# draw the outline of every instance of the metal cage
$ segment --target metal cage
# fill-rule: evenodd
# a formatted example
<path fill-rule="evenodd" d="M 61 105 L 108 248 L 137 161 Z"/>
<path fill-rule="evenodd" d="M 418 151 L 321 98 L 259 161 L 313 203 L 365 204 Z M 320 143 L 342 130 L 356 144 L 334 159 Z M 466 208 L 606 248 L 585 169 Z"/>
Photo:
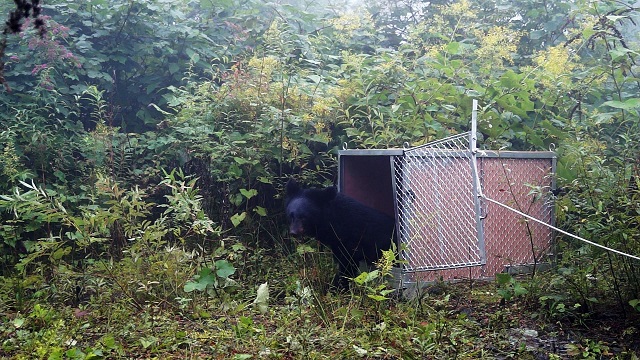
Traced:
<path fill-rule="evenodd" d="M 554 205 L 550 190 L 554 189 L 556 158 L 554 152 L 492 151 L 473 151 L 473 140 L 469 132 L 414 148 L 378 150 L 343 150 L 339 152 L 339 190 L 343 193 L 395 217 L 401 257 L 403 261 L 402 278 L 404 283 L 465 278 L 487 278 L 504 271 L 522 271 L 540 263 L 543 258 L 552 252 L 553 232 L 548 227 L 529 221 L 514 213 L 481 200 L 478 195 L 481 191 L 489 197 L 552 225 Z"/>

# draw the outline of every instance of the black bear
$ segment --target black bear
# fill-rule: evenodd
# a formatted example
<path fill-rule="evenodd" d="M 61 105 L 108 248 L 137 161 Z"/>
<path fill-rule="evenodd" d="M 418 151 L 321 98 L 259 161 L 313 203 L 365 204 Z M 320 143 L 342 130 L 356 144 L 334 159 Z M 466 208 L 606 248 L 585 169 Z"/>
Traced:
<path fill-rule="evenodd" d="M 297 236 L 311 236 L 330 248 L 339 267 L 339 272 L 335 276 L 332 285 L 338 288 L 346 288 L 348 284 L 348 279 L 356 276 L 358 272 L 358 263 L 363 260 L 370 264 L 379 259 L 382 254 L 382 250 L 388 250 L 394 237 L 395 222 L 393 218 L 377 210 L 364 205 L 353 199 L 337 192 L 336 187 L 329 187 L 321 189 L 303 189 L 292 179 L 286 184 L 286 214 L 290 223 L 290 234 Z"/>

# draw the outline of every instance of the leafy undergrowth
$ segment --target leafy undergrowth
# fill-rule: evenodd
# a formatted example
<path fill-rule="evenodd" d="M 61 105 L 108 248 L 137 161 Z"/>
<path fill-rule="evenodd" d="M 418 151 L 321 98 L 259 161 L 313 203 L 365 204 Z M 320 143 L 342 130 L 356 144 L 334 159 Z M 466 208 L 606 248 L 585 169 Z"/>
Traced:
<path fill-rule="evenodd" d="M 182 289 L 172 288 L 170 279 L 147 281 L 133 279 L 132 263 L 95 264 L 84 271 L 93 281 L 82 288 L 59 268 L 34 292 L 24 291 L 25 279 L 3 278 L 0 295 L 6 304 L 0 314 L 0 357 L 22 359 L 98 359 L 102 358 L 213 359 L 340 359 L 351 358 L 374 359 L 526 359 L 603 358 L 636 359 L 640 346 L 637 314 L 624 316 L 613 309 L 576 319 L 553 319 L 519 297 L 505 301 L 496 282 L 439 283 L 426 288 L 408 300 L 387 292 L 374 271 L 354 282 L 350 291 L 340 293 L 324 291 L 318 273 L 305 262 L 299 263 L 289 257 L 262 255 L 259 270 L 256 264 L 245 263 L 243 271 L 238 271 L 225 261 L 211 262 L 207 271 L 193 271 Z M 167 273 L 182 274 L 160 263 Z M 141 270 L 153 275 L 152 267 Z M 174 257 L 178 249 L 167 249 Z"/>

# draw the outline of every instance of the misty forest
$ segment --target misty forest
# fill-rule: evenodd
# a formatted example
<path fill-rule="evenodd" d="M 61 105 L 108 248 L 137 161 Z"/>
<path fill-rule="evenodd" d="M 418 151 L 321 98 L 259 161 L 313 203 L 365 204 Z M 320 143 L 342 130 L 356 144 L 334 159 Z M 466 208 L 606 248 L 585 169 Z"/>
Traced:
<path fill-rule="evenodd" d="M 633 0 L 367 0 L 86 0 L 0 0 L 0 267 L 0 359 L 639 359 L 640 349 L 640 2 Z M 531 188 L 530 199 L 545 191 L 552 197 L 555 227 L 545 263 L 520 274 L 502 273 L 429 281 L 408 292 L 398 289 L 394 276 L 404 265 L 402 244 L 395 244 L 375 264 L 337 290 L 329 285 L 337 269 L 330 249 L 309 237 L 291 237 L 285 214 L 285 185 L 290 178 L 307 187 L 332 186 L 339 180 L 338 151 L 344 149 L 404 149 L 469 131 L 474 99 L 477 103 L 479 149 L 555 152 L 555 189 Z"/>

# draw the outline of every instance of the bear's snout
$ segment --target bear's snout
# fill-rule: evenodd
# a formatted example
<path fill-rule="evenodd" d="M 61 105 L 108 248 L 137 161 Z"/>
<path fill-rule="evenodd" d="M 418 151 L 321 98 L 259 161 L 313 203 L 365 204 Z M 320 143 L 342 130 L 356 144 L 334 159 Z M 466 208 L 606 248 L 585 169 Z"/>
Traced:
<path fill-rule="evenodd" d="M 290 235 L 292 235 L 296 237 L 305 235 L 304 234 L 304 229 L 302 225 L 298 225 L 292 224 L 290 227 Z"/>

